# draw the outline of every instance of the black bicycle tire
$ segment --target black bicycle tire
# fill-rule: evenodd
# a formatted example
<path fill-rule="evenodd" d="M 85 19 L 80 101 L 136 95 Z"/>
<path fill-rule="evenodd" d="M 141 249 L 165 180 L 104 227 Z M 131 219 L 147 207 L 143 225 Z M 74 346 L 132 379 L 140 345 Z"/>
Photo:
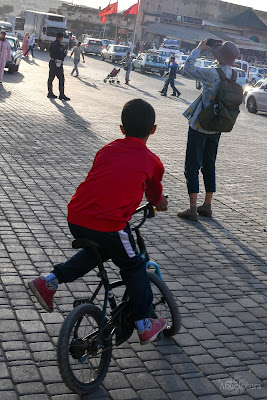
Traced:
<path fill-rule="evenodd" d="M 111 339 L 109 345 L 110 347 L 102 353 L 98 376 L 94 381 L 87 384 L 79 381 L 73 373 L 69 361 L 69 338 L 73 327 L 79 318 L 86 314 L 92 316 L 99 326 L 102 316 L 102 312 L 99 308 L 92 304 L 81 304 L 73 309 L 63 322 L 58 339 L 57 352 L 58 365 L 61 376 L 64 382 L 68 388 L 79 395 L 91 393 L 97 389 L 102 383 L 108 371 L 112 355 Z"/>
<path fill-rule="evenodd" d="M 168 288 L 166 284 L 156 273 L 152 272 L 148 272 L 149 278 L 152 283 L 156 286 L 162 294 L 169 308 L 172 319 L 171 324 L 170 326 L 170 321 L 168 321 L 168 328 L 163 331 L 164 335 L 168 337 L 176 335 L 179 331 L 181 327 L 181 318 L 179 310 L 173 295 L 169 288 Z M 153 291 L 153 284 L 152 286 L 152 293 Z"/>

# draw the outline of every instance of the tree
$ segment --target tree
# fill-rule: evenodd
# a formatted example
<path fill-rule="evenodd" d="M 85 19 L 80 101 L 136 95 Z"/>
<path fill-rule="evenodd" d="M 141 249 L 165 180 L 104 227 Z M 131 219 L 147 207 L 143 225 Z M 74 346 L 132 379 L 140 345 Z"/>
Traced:
<path fill-rule="evenodd" d="M 14 11 L 14 7 L 12 5 L 6 4 L 7 5 L 2 5 L 4 6 L 0 7 L 0 13 L 3 17 L 7 16 L 5 15 Z"/>

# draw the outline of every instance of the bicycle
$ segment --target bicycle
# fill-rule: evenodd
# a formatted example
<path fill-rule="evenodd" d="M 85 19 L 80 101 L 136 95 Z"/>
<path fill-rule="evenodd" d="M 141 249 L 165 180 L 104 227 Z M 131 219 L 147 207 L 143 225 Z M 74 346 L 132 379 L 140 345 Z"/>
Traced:
<path fill-rule="evenodd" d="M 94 254 L 99 271 L 98 275 L 100 282 L 90 298 L 74 300 L 73 309 L 66 318 L 61 328 L 58 341 L 57 354 L 59 370 L 64 382 L 69 389 L 78 394 L 87 394 L 97 389 L 103 381 L 108 371 L 112 356 L 112 345 L 118 346 L 130 338 L 133 332 L 135 325 L 130 313 L 127 293 L 125 288 L 120 302 L 118 303 L 114 294 L 114 289 L 124 287 L 122 280 L 110 282 L 99 252 L 99 245 L 86 238 L 82 238 L 72 241 L 72 247 L 76 249 L 89 249 Z M 162 279 L 160 268 L 156 263 L 150 261 L 143 238 L 140 233 L 140 227 L 145 223 L 146 219 L 154 217 L 154 207 L 148 203 L 136 210 L 135 214 L 143 212 L 142 220 L 132 229 L 136 235 L 138 246 L 142 256 L 146 261 L 149 276 L 154 299 L 151 309 L 151 318 L 164 317 L 169 323 L 163 334 L 168 337 L 174 336 L 180 330 L 181 320 L 178 308 L 171 292 Z M 103 311 L 93 303 L 103 286 L 105 291 Z M 108 303 L 110 307 L 110 315 L 107 315 Z M 149 271 L 152 267 L 156 272 Z"/>

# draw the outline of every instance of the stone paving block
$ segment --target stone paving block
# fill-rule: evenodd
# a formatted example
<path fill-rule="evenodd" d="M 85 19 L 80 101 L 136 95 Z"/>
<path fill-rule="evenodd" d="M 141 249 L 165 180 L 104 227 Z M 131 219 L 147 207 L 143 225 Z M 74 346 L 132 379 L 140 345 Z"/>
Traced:
<path fill-rule="evenodd" d="M 182 399 L 185 400 L 196 400 L 198 399 L 192 392 L 188 391 L 182 391 L 180 392 L 170 393 L 169 395 L 169 399 L 172 400 Z"/>
<path fill-rule="evenodd" d="M 140 398 L 136 392 L 132 389 L 117 389 L 119 390 L 114 390 L 110 391 L 110 393 L 112 400 L 139 400 Z M 93 398 L 91 399 L 93 400 Z"/>
<path fill-rule="evenodd" d="M 259 364 L 255 364 L 257 365 L 248 365 L 248 367 L 255 375 L 261 379 L 267 379 L 267 365 Z"/>
<path fill-rule="evenodd" d="M 187 387 L 180 377 L 173 374 L 174 375 L 163 375 L 155 377 L 156 380 L 161 387 L 162 389 L 165 393 L 168 392 L 168 393 L 182 391 L 186 391 L 187 389 Z"/>
<path fill-rule="evenodd" d="M 126 374 L 127 379 L 129 380 L 133 388 L 134 389 L 138 391 L 144 389 L 142 388 L 153 389 L 158 387 L 156 380 L 149 374 L 144 372 L 145 373 L 138 373 Z"/>
<path fill-rule="evenodd" d="M 152 397 L 153 399 L 154 400 L 168 400 L 168 398 L 164 392 L 162 390 L 158 389 L 144 389 L 146 390 L 142 390 L 138 391 L 138 394 L 141 400 L 151 400 Z"/>
<path fill-rule="evenodd" d="M 1 391 L 0 394 L 3 399 L 4 400 L 18 400 L 17 394 L 15 392 L 7 391 L 3 390 L 5 391 Z"/>
<path fill-rule="evenodd" d="M 12 379 L 17 383 L 37 381 L 41 380 L 37 369 L 35 365 L 29 365 L 25 364 L 27 365 L 15 366 L 11 367 L 11 371 Z"/>
<path fill-rule="evenodd" d="M 2 358 L 0 362 L 0 377 L 1 379 L 5 378 L 9 378 L 10 375 L 7 367 L 5 363 L 4 362 L 3 358 L 1 357 Z"/>
<path fill-rule="evenodd" d="M 195 395 L 200 396 L 217 394 L 218 392 L 214 385 L 206 378 L 202 377 L 203 378 L 198 378 L 190 379 L 186 380 L 186 383 L 194 393 Z"/>
<path fill-rule="evenodd" d="M 104 386 L 106 390 L 112 390 L 128 388 L 129 387 L 129 383 L 125 377 L 123 373 L 119 372 L 114 372 L 112 373 L 108 373 L 106 377 L 104 382 Z"/>
<path fill-rule="evenodd" d="M 24 396 L 29 395 L 29 396 L 35 394 L 46 394 L 46 392 L 45 385 L 41 382 L 37 382 L 31 383 L 33 382 L 30 382 L 26 383 L 16 384 L 16 389 L 20 396 Z"/>
<path fill-rule="evenodd" d="M 3 391 L 8 390 L 13 391 L 14 385 L 11 379 L 5 379 L 1 378 L 0 381 L 0 395 L 2 390 Z"/>

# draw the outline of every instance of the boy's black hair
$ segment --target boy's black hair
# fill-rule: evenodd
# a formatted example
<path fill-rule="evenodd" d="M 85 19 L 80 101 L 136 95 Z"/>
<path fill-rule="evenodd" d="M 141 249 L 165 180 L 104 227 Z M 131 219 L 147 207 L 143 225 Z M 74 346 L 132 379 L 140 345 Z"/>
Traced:
<path fill-rule="evenodd" d="M 133 99 L 125 104 L 122 111 L 121 117 L 126 136 L 128 136 L 140 138 L 144 138 L 150 134 L 153 129 L 155 122 L 155 111 L 153 107 L 147 102 L 141 99 Z"/>
<path fill-rule="evenodd" d="M 58 32 L 56 36 L 57 39 L 61 38 L 65 35 L 61 32 Z"/>

